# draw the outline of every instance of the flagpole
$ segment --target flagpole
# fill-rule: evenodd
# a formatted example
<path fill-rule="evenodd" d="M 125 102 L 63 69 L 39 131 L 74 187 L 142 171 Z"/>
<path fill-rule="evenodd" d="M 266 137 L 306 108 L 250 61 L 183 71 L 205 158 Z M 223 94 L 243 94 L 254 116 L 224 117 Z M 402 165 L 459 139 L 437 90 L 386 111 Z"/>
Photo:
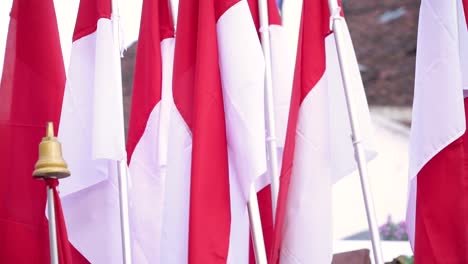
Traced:
<path fill-rule="evenodd" d="M 115 161 L 116 163 L 118 173 L 119 193 L 120 215 L 121 229 L 122 249 L 122 253 L 123 263 L 128 264 L 132 264 L 132 251 L 131 246 L 130 223 L 129 217 L 128 186 L 128 180 L 126 160 Z M 112 0 L 112 12 L 113 34 L 115 53 L 118 54 L 118 57 L 123 56 L 122 51 L 123 39 L 121 38 L 120 17 L 118 5 L 118 0 Z M 119 66 L 119 75 L 121 70 Z M 118 80 L 121 81 L 121 75 Z"/>
<path fill-rule="evenodd" d="M 123 263 L 128 264 L 132 264 L 132 253 L 131 246 L 130 229 L 129 216 L 128 193 L 128 181 L 127 176 L 126 161 L 117 161 L 118 172 L 119 186 L 119 193 L 120 211 L 121 229 L 122 241 Z"/>
<path fill-rule="evenodd" d="M 368 182 L 367 163 L 363 144 L 361 131 L 358 122 L 357 123 L 358 118 L 354 100 L 350 84 L 350 79 L 351 75 L 346 70 L 346 65 L 349 65 L 348 56 L 344 50 L 345 44 L 345 30 L 344 23 L 346 23 L 340 13 L 341 9 L 338 4 L 337 0 L 328 0 L 331 17 L 331 24 L 335 37 L 335 41 L 337 49 L 343 83 L 352 133 L 352 137 L 355 154 L 355 158 L 357 163 L 361 182 L 361 186 L 367 215 L 367 219 L 371 236 L 374 259 L 376 264 L 384 264 L 383 259 L 380 236 L 379 235 L 378 226 L 375 215 L 375 210 L 371 190 Z"/>
<path fill-rule="evenodd" d="M 258 264 L 267 264 L 267 260 L 265 247 L 263 234 L 259 209 L 257 197 L 257 193 L 255 189 L 254 184 L 251 185 L 248 206 L 249 217 L 252 237 L 253 241 L 253 245 L 256 262 Z"/>
<path fill-rule="evenodd" d="M 49 234 L 50 252 L 51 264 L 58 264 L 58 249 L 57 238 L 56 223 L 55 208 L 53 190 L 51 187 L 47 186 L 47 192 L 48 212 L 48 216 Z"/>
<path fill-rule="evenodd" d="M 272 210 L 273 212 L 273 222 L 276 215 L 277 202 L 279 190 L 278 158 L 277 150 L 276 133 L 275 118 L 272 82 L 271 58 L 268 11 L 267 0 L 258 0 L 260 23 L 260 28 L 261 42 L 264 55 L 265 65 L 265 101 L 266 111 L 267 149 L 267 154 L 268 170 L 271 180 Z"/>
<path fill-rule="evenodd" d="M 258 0 L 260 23 L 260 33 L 262 48 L 264 56 L 265 68 L 265 74 L 264 78 L 265 84 L 265 100 L 266 128 L 267 158 L 268 172 L 271 179 L 271 192 L 272 208 L 273 224 L 275 220 L 279 188 L 278 160 L 276 136 L 275 116 L 274 107 L 272 82 L 271 61 L 271 55 L 269 29 L 269 24 L 267 0 Z M 256 263 L 267 263 L 265 247 L 256 190 L 252 184 L 250 192 L 248 207 Z"/>
<path fill-rule="evenodd" d="M 54 135 L 53 123 L 48 121 L 46 128 L 46 135 L 39 144 L 39 159 L 35 165 L 35 169 L 33 172 L 33 177 L 37 179 L 44 179 L 47 183 L 47 179 L 58 179 L 70 176 L 70 173 L 65 162 L 62 157 L 61 144 Z M 59 264 L 58 257 L 58 245 L 57 238 L 56 221 L 54 197 L 54 190 L 48 183 L 46 187 L 47 193 L 47 202 L 48 204 L 47 208 L 49 232 L 50 254 L 50 258 L 51 264 Z"/>
<path fill-rule="evenodd" d="M 174 0 L 169 0 L 170 5 L 170 9 L 174 27 L 174 31 L 177 27 L 176 25 L 177 23 L 177 10 L 178 10 L 177 6 L 178 0 L 177 2 Z"/>

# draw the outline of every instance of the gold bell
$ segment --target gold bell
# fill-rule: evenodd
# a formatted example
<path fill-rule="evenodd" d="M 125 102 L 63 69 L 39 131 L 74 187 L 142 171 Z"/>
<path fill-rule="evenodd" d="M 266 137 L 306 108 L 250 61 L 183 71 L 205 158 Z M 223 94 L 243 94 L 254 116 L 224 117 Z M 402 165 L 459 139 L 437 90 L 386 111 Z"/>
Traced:
<path fill-rule="evenodd" d="M 35 165 L 35 169 L 33 173 L 34 177 L 39 178 L 64 178 L 70 176 L 70 172 L 67 167 L 67 165 L 62 156 L 61 144 L 54 135 L 53 123 L 48 121 L 46 131 L 46 137 L 44 137 L 39 145 L 39 159 Z"/>

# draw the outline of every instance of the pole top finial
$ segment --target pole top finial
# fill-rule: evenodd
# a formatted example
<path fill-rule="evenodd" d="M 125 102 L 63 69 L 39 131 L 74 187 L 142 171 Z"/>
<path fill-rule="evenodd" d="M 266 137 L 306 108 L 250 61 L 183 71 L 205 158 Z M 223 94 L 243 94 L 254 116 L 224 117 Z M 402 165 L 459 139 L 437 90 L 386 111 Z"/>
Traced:
<path fill-rule="evenodd" d="M 53 122 L 47 122 L 46 129 L 46 137 L 50 138 L 54 138 L 54 131 Z"/>

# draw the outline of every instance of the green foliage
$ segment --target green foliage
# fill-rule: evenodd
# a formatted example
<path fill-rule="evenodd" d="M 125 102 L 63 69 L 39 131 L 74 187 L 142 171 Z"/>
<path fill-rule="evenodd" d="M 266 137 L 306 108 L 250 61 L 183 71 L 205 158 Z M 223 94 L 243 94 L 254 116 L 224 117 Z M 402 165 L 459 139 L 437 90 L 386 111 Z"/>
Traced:
<path fill-rule="evenodd" d="M 412 255 L 411 257 L 407 256 L 399 256 L 399 257 L 393 260 L 390 264 L 414 264 L 414 258 Z"/>

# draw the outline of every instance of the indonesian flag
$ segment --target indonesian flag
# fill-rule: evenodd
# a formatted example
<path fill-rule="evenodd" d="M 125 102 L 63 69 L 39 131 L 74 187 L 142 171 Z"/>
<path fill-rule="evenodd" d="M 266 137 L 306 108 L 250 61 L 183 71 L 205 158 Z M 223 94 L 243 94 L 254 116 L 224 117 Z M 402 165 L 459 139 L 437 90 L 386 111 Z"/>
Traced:
<path fill-rule="evenodd" d="M 38 155 L 38 145 L 46 132 L 46 122 L 51 121 L 58 127 L 65 80 L 65 75 L 54 6 L 52 0 L 37 1 L 15 0 L 11 11 L 4 65 L 0 85 L 0 172 L 0 252 L 0 263 L 50 263 L 50 256 L 48 226 L 45 210 L 46 204 L 46 184 L 53 189 L 54 193 L 59 261 L 63 263 L 71 263 L 71 253 L 59 199 L 56 190 L 58 180 L 50 179 L 45 182 L 31 178 Z"/>
<path fill-rule="evenodd" d="M 299 35 L 298 49 L 285 147 L 280 179 L 280 189 L 273 241 L 273 249 L 270 263 L 332 263 L 332 225 L 331 210 L 332 184 L 355 169 L 354 154 L 341 77 L 334 37 L 330 29 L 330 18 L 327 0 L 304 0 Z M 369 140 L 371 129 L 368 108 L 357 63 L 349 34 L 347 33 L 344 54 L 353 64 L 345 66 L 351 77 L 351 90 L 360 119 L 359 124 L 363 130 L 366 147 L 370 147 Z M 376 154 L 368 148 L 368 159 Z"/>
<path fill-rule="evenodd" d="M 225 8 L 216 7 L 216 11 L 220 14 L 216 24 L 219 56 L 219 61 L 226 121 L 229 164 L 230 170 L 229 176 L 230 188 L 231 222 L 229 245 L 228 263 L 247 263 L 249 256 L 249 226 L 247 204 L 249 200 L 250 189 L 255 187 L 260 188 L 264 186 L 268 180 L 266 173 L 267 167 L 265 123 L 265 72 L 263 53 L 254 22 L 250 13 L 248 1 L 224 2 Z"/>
<path fill-rule="evenodd" d="M 174 49 L 174 29 L 169 2 L 168 0 L 144 0 L 137 51 L 129 133 L 127 141 L 127 150 L 129 157 L 129 168 L 132 184 L 129 195 L 131 206 L 130 213 L 133 247 L 133 262 L 138 263 L 160 263 L 161 232 L 167 162 L 170 103 L 172 99 L 172 69 Z"/>
<path fill-rule="evenodd" d="M 410 142 L 409 193 L 407 216 L 408 231 L 415 255 L 415 263 L 468 263 L 468 180 L 466 176 L 466 157 L 468 149 L 466 134 L 466 116 L 468 101 L 463 95 L 467 96 L 468 82 L 468 33 L 464 10 L 467 6 L 467 1 L 445 1 L 423 0 L 420 9 L 415 84 L 415 90 Z"/>
<path fill-rule="evenodd" d="M 264 68 L 261 48 L 247 1 L 181 0 L 179 8 L 177 39 L 174 62 L 173 91 L 174 102 L 171 112 L 167 174 L 164 207 L 162 253 L 161 263 L 247 263 L 249 252 L 249 229 L 247 204 L 250 187 L 266 172 L 264 101 Z"/>
<path fill-rule="evenodd" d="M 116 24 L 111 19 L 111 0 L 81 0 L 74 32 L 70 64 L 63 102 L 59 138 L 62 142 L 64 155 L 67 159 L 72 175 L 62 185 L 61 194 L 65 216 L 69 229 L 70 242 L 90 263 L 122 263 L 119 200 L 119 189 L 118 172 L 119 162 L 125 162 L 126 158 L 124 143 L 124 128 L 119 49 L 114 36 Z"/>

